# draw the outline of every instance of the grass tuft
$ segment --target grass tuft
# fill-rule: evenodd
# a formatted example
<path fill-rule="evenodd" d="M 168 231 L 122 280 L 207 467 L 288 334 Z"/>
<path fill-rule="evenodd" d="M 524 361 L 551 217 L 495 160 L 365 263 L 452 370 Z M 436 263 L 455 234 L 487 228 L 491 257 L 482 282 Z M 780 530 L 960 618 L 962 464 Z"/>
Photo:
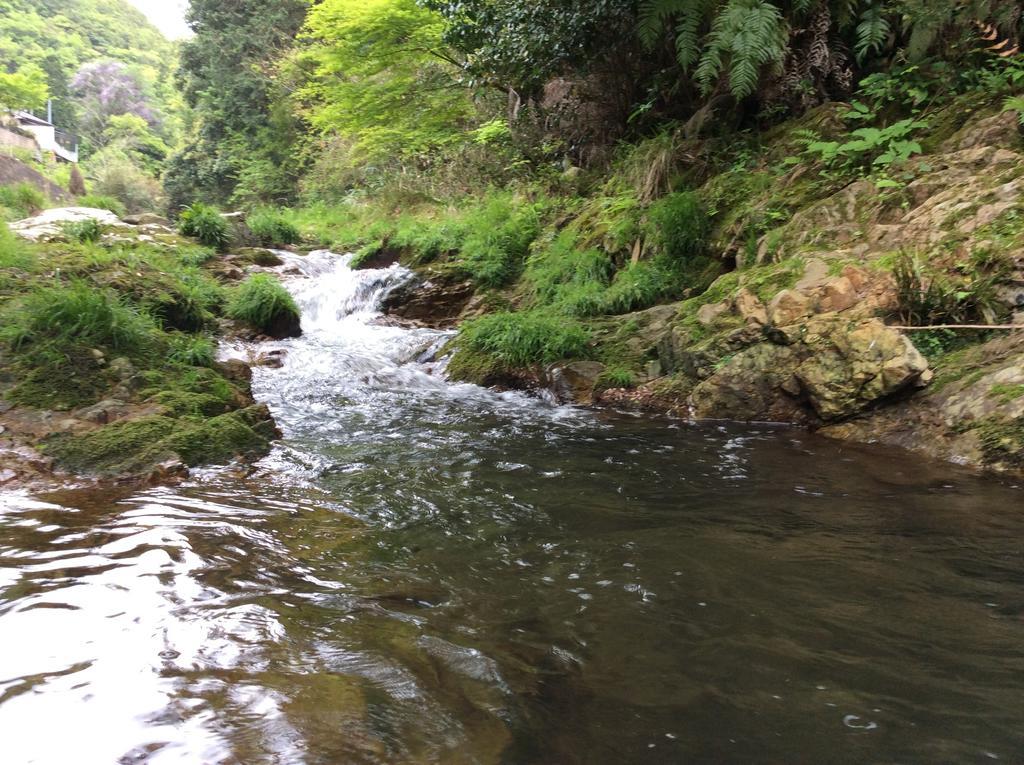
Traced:
<path fill-rule="evenodd" d="M 273 324 L 285 318 L 291 317 L 298 319 L 300 315 L 298 307 L 290 293 L 274 278 L 266 274 L 258 274 L 250 277 L 235 289 L 231 295 L 227 307 L 227 315 L 234 319 L 246 322 L 264 330 L 270 329 Z"/>

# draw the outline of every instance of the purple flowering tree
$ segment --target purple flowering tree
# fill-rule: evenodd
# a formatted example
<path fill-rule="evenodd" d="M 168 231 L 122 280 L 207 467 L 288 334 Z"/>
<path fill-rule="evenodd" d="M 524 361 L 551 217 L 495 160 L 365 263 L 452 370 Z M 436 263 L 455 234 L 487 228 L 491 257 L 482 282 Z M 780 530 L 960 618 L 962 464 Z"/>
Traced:
<path fill-rule="evenodd" d="M 156 115 L 148 104 L 139 80 L 122 62 L 110 60 L 90 62 L 82 66 L 71 83 L 71 89 L 76 99 L 80 112 L 79 128 L 83 136 L 90 145 L 97 146 L 102 144 L 104 131 L 111 116 L 131 114 L 141 117 L 152 127 L 156 127 L 158 121 Z"/>

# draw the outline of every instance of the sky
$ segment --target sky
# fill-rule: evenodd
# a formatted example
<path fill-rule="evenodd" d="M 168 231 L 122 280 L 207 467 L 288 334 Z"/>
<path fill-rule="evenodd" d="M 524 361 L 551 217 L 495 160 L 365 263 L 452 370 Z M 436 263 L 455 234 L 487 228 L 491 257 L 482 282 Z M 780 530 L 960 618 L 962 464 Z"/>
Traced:
<path fill-rule="evenodd" d="M 157 28 L 159 28 L 169 39 L 179 39 L 191 35 L 184 21 L 185 14 L 188 4 L 188 0 L 128 0 L 131 4 L 143 12 Z"/>

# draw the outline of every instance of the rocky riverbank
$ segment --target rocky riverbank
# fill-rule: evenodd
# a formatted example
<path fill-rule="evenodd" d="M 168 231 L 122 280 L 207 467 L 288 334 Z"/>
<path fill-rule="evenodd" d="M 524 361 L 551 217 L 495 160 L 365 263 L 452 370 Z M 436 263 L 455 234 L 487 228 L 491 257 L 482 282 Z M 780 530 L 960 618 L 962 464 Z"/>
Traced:
<path fill-rule="evenodd" d="M 451 370 L 456 376 L 489 385 L 551 390 L 564 400 L 668 413 L 696 420 L 719 419 L 800 424 L 835 438 L 898 445 L 938 459 L 1017 473 L 1024 473 L 1024 206 L 1024 149 L 1015 115 L 980 111 L 959 116 L 932 140 L 933 151 L 903 166 L 904 182 L 892 191 L 868 180 L 855 180 L 819 197 L 793 191 L 807 181 L 804 165 L 776 178 L 720 219 L 714 233 L 714 249 L 738 264 L 700 294 L 680 302 L 586 321 L 590 341 L 580 358 L 540 364 L 513 364 L 456 340 Z M 472 281 L 455 278 L 444 261 L 421 268 L 421 286 L 393 296 L 389 309 L 399 319 L 446 327 L 497 308 L 527 310 L 531 301 L 518 286 L 500 293 L 474 289 Z M 745 219 L 783 203 L 790 205 L 784 219 L 750 246 L 736 244 Z M 942 311 L 976 313 L 983 328 L 930 328 Z M 711 197 L 726 180 L 712 177 L 701 192 Z"/>
<path fill-rule="evenodd" d="M 250 366 L 240 361 L 218 362 L 215 344 L 223 338 L 259 339 L 269 333 L 291 335 L 298 331 L 297 314 L 271 316 L 263 327 L 230 316 L 241 296 L 252 301 L 251 277 L 280 262 L 273 252 L 251 248 L 219 254 L 175 233 L 168 222 L 154 215 L 121 220 L 108 211 L 63 207 L 11 225 L 18 238 L 7 236 L 0 243 L 4 266 L 0 280 L 0 311 L 3 317 L 3 343 L 0 352 L 0 487 L 37 490 L 96 484 L 129 485 L 172 481 L 187 475 L 191 466 L 235 461 L 242 465 L 267 453 L 278 432 L 268 409 L 252 399 Z"/>

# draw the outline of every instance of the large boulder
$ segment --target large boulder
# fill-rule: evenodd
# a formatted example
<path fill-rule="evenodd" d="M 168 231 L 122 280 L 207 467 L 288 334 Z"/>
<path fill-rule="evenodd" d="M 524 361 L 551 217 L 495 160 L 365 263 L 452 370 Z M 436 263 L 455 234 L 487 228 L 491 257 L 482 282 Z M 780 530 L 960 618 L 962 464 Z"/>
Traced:
<path fill-rule="evenodd" d="M 122 222 L 115 214 L 107 210 L 81 207 L 67 207 L 47 210 L 35 216 L 8 224 L 11 230 L 23 238 L 33 241 L 45 240 L 63 236 L 65 224 L 81 222 L 90 219 L 96 220 L 99 224 L 109 226 L 122 226 Z"/>
<path fill-rule="evenodd" d="M 906 336 L 884 325 L 880 320 L 871 319 L 849 328 L 839 321 L 827 338 L 827 346 L 816 350 L 796 369 L 796 377 L 814 410 L 823 420 L 830 421 L 846 418 L 864 411 L 876 403 L 919 383 L 928 381 L 928 363 Z"/>

